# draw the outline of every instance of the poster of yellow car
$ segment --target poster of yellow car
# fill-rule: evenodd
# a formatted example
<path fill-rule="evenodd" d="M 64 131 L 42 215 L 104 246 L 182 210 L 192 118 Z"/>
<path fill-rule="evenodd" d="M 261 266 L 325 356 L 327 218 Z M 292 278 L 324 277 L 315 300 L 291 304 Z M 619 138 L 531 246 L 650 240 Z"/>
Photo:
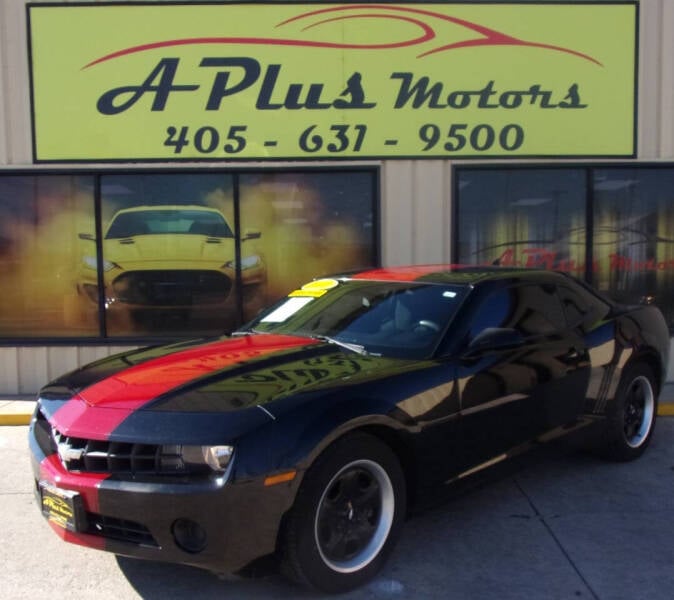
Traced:
<path fill-rule="evenodd" d="M 119 210 L 113 216 L 103 234 L 101 263 L 104 287 L 104 305 L 109 326 L 125 331 L 152 330 L 159 325 L 164 329 L 185 326 L 192 328 L 199 322 L 212 326 L 228 327 L 238 319 L 236 284 L 236 240 L 232 229 L 220 210 L 200 205 L 143 205 Z M 244 317 L 249 317 L 250 303 L 265 302 L 266 267 L 261 254 L 246 252 L 246 241 L 260 238 L 260 232 L 249 230 L 241 236 L 241 280 Z M 97 271 L 98 261 L 95 250 L 95 235 L 80 232 L 79 239 L 92 242 L 90 251 L 83 254 L 79 269 L 77 288 L 79 294 L 89 302 L 92 311 L 98 311 L 99 292 Z"/>

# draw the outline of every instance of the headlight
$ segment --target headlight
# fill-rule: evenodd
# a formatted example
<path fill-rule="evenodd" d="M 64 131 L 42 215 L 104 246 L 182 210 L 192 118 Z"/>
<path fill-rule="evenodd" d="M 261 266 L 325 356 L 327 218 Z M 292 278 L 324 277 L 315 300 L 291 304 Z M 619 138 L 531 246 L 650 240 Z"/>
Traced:
<path fill-rule="evenodd" d="M 95 256 L 83 256 L 83 262 L 88 268 L 96 270 L 98 268 L 97 259 Z M 106 272 L 118 267 L 116 263 L 106 260 L 102 261 L 103 270 Z"/>
<path fill-rule="evenodd" d="M 241 270 L 244 270 L 259 266 L 262 262 L 260 256 L 256 255 L 251 255 L 241 259 Z M 236 262 L 233 260 L 224 264 L 223 267 L 227 268 L 236 269 Z"/>
<path fill-rule="evenodd" d="M 233 447 L 228 445 L 206 446 L 176 445 L 166 445 L 162 447 L 161 458 L 162 470 L 188 471 L 195 467 L 197 468 L 208 466 L 213 471 L 220 473 L 224 473 L 229 465 L 233 455 Z"/>
<path fill-rule="evenodd" d="M 213 471 L 224 472 L 227 468 L 231 460 L 233 453 L 233 446 L 203 446 L 202 449 L 203 458 Z"/>

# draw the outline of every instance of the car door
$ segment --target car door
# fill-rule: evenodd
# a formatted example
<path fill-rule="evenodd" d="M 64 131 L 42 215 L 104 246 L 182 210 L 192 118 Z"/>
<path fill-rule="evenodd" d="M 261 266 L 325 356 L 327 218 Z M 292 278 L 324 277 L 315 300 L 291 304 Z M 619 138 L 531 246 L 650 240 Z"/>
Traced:
<path fill-rule="evenodd" d="M 554 285 L 517 282 L 501 286 L 484 297 L 469 320 L 464 350 L 460 355 L 458 367 L 461 418 L 462 450 L 465 469 L 501 458 L 518 446 L 573 421 L 582 411 L 584 393 L 589 375 L 589 363 L 587 350 L 581 336 L 568 329 L 564 313 Z M 494 340 L 494 345 L 480 345 L 474 342 L 485 337 Z"/>

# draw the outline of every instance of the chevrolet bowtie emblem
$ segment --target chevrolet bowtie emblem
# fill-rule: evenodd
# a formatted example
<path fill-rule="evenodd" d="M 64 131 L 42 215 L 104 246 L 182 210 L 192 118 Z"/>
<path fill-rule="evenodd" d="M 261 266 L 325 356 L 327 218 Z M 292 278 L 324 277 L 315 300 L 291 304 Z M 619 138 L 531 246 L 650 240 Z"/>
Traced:
<path fill-rule="evenodd" d="M 57 446 L 57 451 L 60 458 L 63 463 L 67 463 L 76 460 L 80 460 L 84 452 L 84 448 L 75 448 L 71 447 L 68 443 L 59 443 Z"/>

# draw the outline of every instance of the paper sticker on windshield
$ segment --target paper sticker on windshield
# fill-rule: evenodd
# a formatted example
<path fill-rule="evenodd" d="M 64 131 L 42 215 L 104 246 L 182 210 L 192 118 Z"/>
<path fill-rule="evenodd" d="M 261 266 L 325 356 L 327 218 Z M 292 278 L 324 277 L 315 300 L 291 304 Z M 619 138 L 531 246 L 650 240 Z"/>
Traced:
<path fill-rule="evenodd" d="M 327 291 L 337 286 L 339 282 L 333 279 L 320 279 L 308 283 L 302 286 L 302 288 L 294 291 L 289 294 L 290 297 L 310 297 L 314 298 L 323 296 Z"/>
<path fill-rule="evenodd" d="M 285 321 L 306 305 L 313 300 L 313 297 L 295 297 L 287 299 L 281 306 L 260 320 L 262 322 L 281 323 Z"/>

